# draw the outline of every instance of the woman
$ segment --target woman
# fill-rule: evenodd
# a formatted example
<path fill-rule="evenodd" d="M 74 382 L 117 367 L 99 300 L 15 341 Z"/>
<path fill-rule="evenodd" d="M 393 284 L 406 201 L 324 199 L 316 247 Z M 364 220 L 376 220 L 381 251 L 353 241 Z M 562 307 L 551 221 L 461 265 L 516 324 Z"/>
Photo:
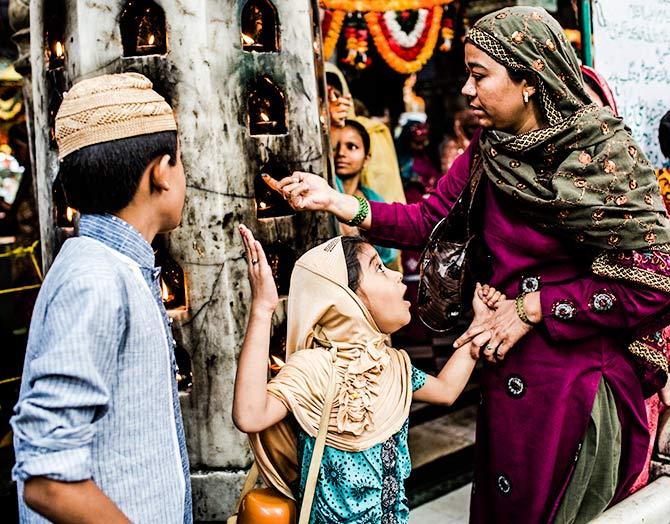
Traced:
<path fill-rule="evenodd" d="M 239 228 L 246 246 L 252 292 L 250 320 L 239 360 L 233 404 L 233 418 L 239 430 L 250 433 L 252 447 L 260 470 L 267 483 L 288 497 L 302 499 L 331 371 L 336 370 L 338 382 L 310 518 L 315 523 L 406 523 L 409 513 L 404 492 L 404 482 L 411 470 L 407 441 L 409 408 L 412 398 L 429 403 L 451 404 L 463 390 L 476 362 L 467 343 L 454 354 L 437 377 L 429 376 L 412 366 L 406 353 L 388 346 L 389 335 L 410 321 L 409 303 L 402 299 L 406 289 L 400 273 L 384 268 L 374 248 L 360 237 L 338 237 L 312 249 L 298 260 L 292 276 L 288 303 L 287 362 L 268 385 L 267 367 L 271 318 L 278 301 L 274 280 L 262 248 L 245 226 Z M 492 305 L 505 298 L 493 288 L 478 286 L 472 302 L 476 318 L 483 321 L 493 312 L 482 300 Z M 289 411 L 295 419 L 287 420 Z"/>
<path fill-rule="evenodd" d="M 558 23 L 541 8 L 507 8 L 480 19 L 466 39 L 465 58 L 469 76 L 463 91 L 484 130 L 439 182 L 436 193 L 419 205 L 408 206 L 368 203 L 368 213 L 353 199 L 335 194 L 319 177 L 298 173 L 282 182 L 283 191 L 296 209 L 326 209 L 345 221 L 356 215 L 373 242 L 415 249 L 425 242 L 433 226 L 450 211 L 465 185 L 480 178 L 474 218 L 482 224 L 482 237 L 490 253 L 492 284 L 514 299 L 501 302 L 491 323 L 473 324 L 456 342 L 457 347 L 479 333 L 487 336 L 477 434 L 476 470 L 471 507 L 471 523 L 587 522 L 626 495 L 644 464 L 649 436 L 643 396 L 659 389 L 668 376 L 659 329 L 670 306 L 668 242 L 670 227 L 651 168 L 619 118 L 589 101 L 576 58 Z"/>
<path fill-rule="evenodd" d="M 333 143 L 333 150 L 336 175 L 336 184 L 339 191 L 348 195 L 357 195 L 370 201 L 383 202 L 383 198 L 370 188 L 363 185 L 361 177 L 371 158 L 371 147 L 370 138 L 364 126 L 354 119 L 346 119 L 341 128 L 331 130 L 331 139 Z M 380 246 L 375 246 L 384 265 L 397 270 L 398 264 L 398 251 L 392 248 Z M 342 234 L 351 235 L 358 235 L 358 229 L 342 224 L 341 226 Z"/>

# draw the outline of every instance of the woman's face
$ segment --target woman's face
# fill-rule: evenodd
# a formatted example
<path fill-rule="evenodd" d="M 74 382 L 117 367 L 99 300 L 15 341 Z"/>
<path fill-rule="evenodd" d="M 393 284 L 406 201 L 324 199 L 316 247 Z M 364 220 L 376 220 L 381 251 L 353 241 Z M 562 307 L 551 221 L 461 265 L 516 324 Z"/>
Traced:
<path fill-rule="evenodd" d="M 466 97 L 471 108 L 479 119 L 479 125 L 484 128 L 490 128 L 515 134 L 520 133 L 533 110 L 531 103 L 524 103 L 523 94 L 525 89 L 531 97 L 535 92 L 535 88 L 528 85 L 526 81 L 516 82 L 512 80 L 505 67 L 497 62 L 483 51 L 471 43 L 466 43 L 465 48 L 465 61 L 469 76 L 462 90 L 462 94 Z"/>
<path fill-rule="evenodd" d="M 410 310 L 410 303 L 403 298 L 407 288 L 402 282 L 402 274 L 384 267 L 374 247 L 369 244 L 363 244 L 358 256 L 361 267 L 361 275 L 359 287 L 356 293 L 365 305 L 381 331 L 386 334 L 392 334 L 409 323 L 411 319 Z"/>
<path fill-rule="evenodd" d="M 334 145 L 334 157 L 336 174 L 342 178 L 350 177 L 359 174 L 367 163 L 368 157 L 364 149 L 363 141 L 358 131 L 350 127 L 344 127 L 333 130 L 331 137 Z"/>

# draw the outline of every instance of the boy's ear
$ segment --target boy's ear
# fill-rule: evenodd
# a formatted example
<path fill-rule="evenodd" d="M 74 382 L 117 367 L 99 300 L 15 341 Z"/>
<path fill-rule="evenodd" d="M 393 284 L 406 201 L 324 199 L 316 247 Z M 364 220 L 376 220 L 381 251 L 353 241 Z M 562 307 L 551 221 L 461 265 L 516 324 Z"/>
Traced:
<path fill-rule="evenodd" d="M 149 167 L 151 180 L 151 186 L 156 189 L 165 191 L 170 189 L 169 176 L 169 164 L 171 157 L 166 154 L 152 161 Z"/>

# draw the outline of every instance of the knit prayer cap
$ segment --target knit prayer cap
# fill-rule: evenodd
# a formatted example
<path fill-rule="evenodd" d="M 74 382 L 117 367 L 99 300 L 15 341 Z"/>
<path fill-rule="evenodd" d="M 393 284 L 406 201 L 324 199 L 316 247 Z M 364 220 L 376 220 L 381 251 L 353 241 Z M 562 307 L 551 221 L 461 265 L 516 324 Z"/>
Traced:
<path fill-rule="evenodd" d="M 59 160 L 86 146 L 119 139 L 165 131 L 176 131 L 177 128 L 172 109 L 162 96 L 155 92 L 149 79 L 138 73 L 123 73 L 98 76 L 78 82 L 66 93 L 56 117 L 55 126 L 56 139 L 59 149 Z"/>

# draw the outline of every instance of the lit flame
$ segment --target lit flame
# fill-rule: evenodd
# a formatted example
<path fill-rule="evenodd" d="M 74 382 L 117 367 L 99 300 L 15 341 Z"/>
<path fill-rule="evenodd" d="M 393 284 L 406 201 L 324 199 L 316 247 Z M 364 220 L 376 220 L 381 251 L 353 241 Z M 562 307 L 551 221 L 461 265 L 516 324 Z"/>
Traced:
<path fill-rule="evenodd" d="M 155 41 L 155 37 L 152 33 L 149 37 L 148 41 L 148 45 L 153 45 Z"/>
<path fill-rule="evenodd" d="M 175 296 L 171 293 L 164 280 L 161 277 L 160 283 L 161 291 L 161 295 L 163 302 L 169 302 L 173 300 Z"/>
<path fill-rule="evenodd" d="M 261 201 L 259 204 L 260 209 L 266 209 L 268 206 L 265 202 Z"/>
<path fill-rule="evenodd" d="M 241 35 L 242 43 L 245 45 L 253 45 L 255 44 L 255 40 L 251 37 L 243 33 L 241 33 Z"/>
<path fill-rule="evenodd" d="M 285 362 L 280 358 L 276 356 L 272 355 L 271 355 L 269 360 L 269 364 L 270 368 L 272 371 L 277 372 L 285 365 Z"/>
<path fill-rule="evenodd" d="M 70 207 L 67 207 L 66 210 L 66 217 L 68 222 L 72 222 L 74 217 L 74 215 L 76 212 L 76 210 Z"/>
<path fill-rule="evenodd" d="M 64 55 L 64 50 L 63 46 L 60 41 L 57 41 L 55 45 L 56 54 L 57 58 L 62 58 Z"/>
<path fill-rule="evenodd" d="M 269 122 L 270 120 L 269 116 L 265 113 L 266 112 L 261 111 L 259 116 L 263 122 Z"/>

